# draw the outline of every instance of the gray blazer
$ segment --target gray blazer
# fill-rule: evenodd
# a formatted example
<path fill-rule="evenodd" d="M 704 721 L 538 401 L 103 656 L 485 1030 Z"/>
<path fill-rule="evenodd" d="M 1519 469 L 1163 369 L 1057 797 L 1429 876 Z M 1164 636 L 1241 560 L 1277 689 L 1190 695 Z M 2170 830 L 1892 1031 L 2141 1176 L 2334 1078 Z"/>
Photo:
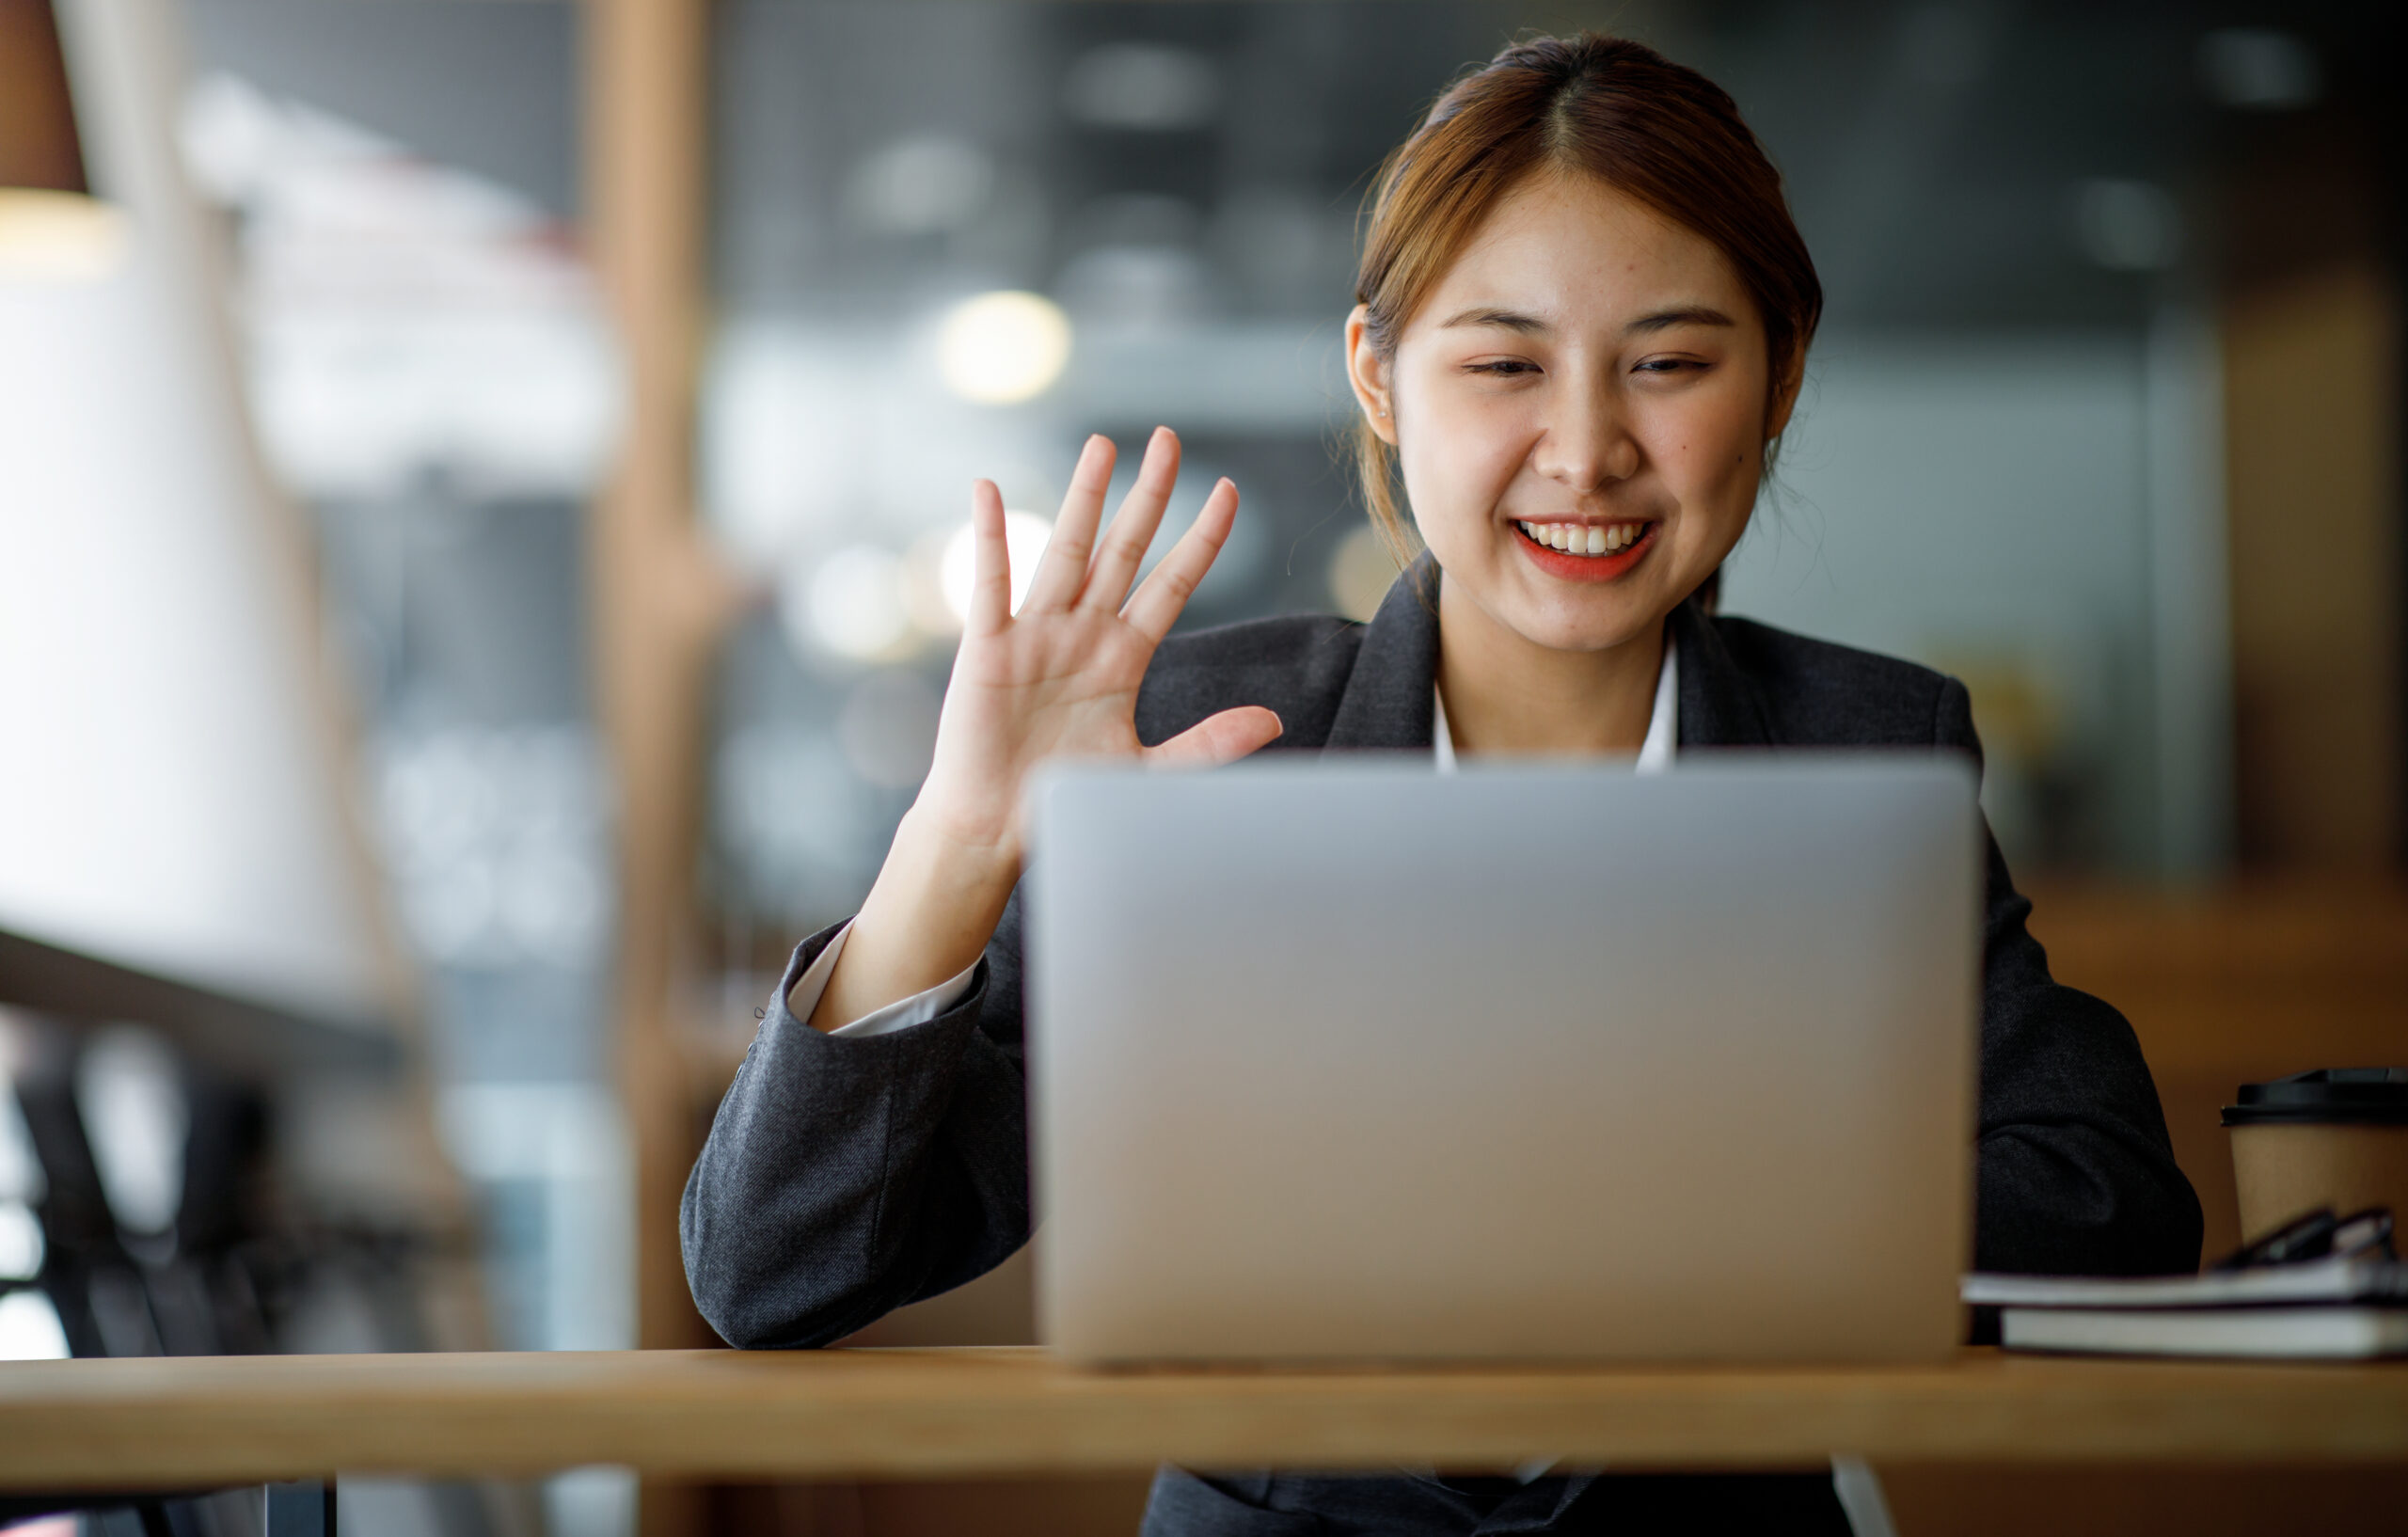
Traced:
<path fill-rule="evenodd" d="M 791 1016 L 784 994 L 833 930 L 800 944 L 722 1105 L 683 1195 L 680 1238 L 694 1299 L 719 1334 L 739 1347 L 812 1347 L 840 1339 L 900 1306 L 959 1286 L 995 1266 L 1028 1240 L 1030 1209 L 1022 1057 L 1021 915 L 1015 895 L 965 998 L 936 1020 L 892 1034 L 833 1039 Z M 2151 1076 L 2127 1022 L 2105 1003 L 2054 982 L 1994 841 L 1988 861 L 1977 1158 L 1976 1264 L 1996 1271 L 2110 1275 L 2190 1271 L 2199 1260 L 2201 1210 L 2174 1160 Z M 1140 737 L 1157 742 L 1226 706 L 1268 705 L 1287 728 L 1271 752 L 1431 748 L 1438 633 L 1426 561 L 1394 586 L 1370 626 L 1324 616 L 1273 618 L 1170 638 L 1157 652 L 1136 704 Z M 1922 747 L 1979 755 L 1963 685 L 1918 666 L 1708 613 L 1693 602 L 1677 609 L 1680 748 Z"/>

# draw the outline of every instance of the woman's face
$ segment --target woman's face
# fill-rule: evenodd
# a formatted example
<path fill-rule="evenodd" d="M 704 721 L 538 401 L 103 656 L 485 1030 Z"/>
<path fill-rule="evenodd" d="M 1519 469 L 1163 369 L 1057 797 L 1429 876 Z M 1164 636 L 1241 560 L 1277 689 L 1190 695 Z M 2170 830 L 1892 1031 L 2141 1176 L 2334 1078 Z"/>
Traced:
<path fill-rule="evenodd" d="M 1766 441 L 1787 417 L 1787 390 L 1768 420 L 1767 344 L 1757 307 L 1716 246 L 1595 179 L 1543 173 L 1508 196 L 1402 330 L 1386 360 L 1367 344 L 1358 309 L 1348 330 L 1350 371 L 1372 428 L 1399 449 L 1404 486 L 1419 531 L 1446 574 L 1493 621 L 1532 642 L 1558 650 L 1600 651 L 1643 636 L 1716 569 L 1744 531 L 1757 492 Z"/>

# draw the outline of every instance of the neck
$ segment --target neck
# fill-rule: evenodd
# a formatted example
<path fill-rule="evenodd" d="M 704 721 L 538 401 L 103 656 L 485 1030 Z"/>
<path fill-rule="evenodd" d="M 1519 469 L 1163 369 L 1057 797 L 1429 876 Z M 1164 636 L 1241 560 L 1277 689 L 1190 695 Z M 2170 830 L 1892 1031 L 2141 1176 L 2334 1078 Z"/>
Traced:
<path fill-rule="evenodd" d="M 1665 626 L 1660 622 L 1626 642 L 1596 651 L 1562 651 L 1538 644 L 1498 623 L 1442 574 L 1438 608 L 1440 625 L 1438 683 L 1457 754 L 1552 755 L 1636 754 L 1646 738 L 1664 647 Z"/>

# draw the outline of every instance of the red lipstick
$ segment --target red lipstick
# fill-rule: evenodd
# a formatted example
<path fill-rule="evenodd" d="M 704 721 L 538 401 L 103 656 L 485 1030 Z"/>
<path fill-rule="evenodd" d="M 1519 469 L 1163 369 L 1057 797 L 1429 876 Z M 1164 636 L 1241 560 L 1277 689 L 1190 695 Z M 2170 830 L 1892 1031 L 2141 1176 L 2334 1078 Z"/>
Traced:
<path fill-rule="evenodd" d="M 1549 576 L 1573 582 L 1600 583 L 1614 580 L 1631 570 L 1652 548 L 1662 524 L 1649 520 L 1637 542 L 1612 553 L 1595 556 L 1575 555 L 1533 541 L 1517 526 L 1512 526 L 1513 537 L 1523 552 Z"/>

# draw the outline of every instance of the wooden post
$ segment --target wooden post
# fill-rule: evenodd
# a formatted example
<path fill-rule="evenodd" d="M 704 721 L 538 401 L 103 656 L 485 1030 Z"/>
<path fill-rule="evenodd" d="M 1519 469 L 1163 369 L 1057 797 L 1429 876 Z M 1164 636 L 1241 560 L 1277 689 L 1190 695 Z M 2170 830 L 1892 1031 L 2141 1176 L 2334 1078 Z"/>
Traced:
<path fill-rule="evenodd" d="M 589 0 L 583 12 L 586 229 L 624 353 L 626 415 L 615 476 L 593 508 L 589 540 L 595 701 L 616 774 L 620 910 L 616 981 L 619 1075 L 634 1155 L 639 1345 L 673 1349 L 712 1342 L 686 1288 L 675 1227 L 679 1193 L 694 1149 L 694 1114 L 673 1010 L 677 964 L 690 923 L 707 676 L 733 590 L 694 532 L 691 450 L 706 210 L 707 0 Z M 647 1536 L 699 1530 L 699 1506 L 678 1489 L 647 1487 L 642 1524 Z"/>
<path fill-rule="evenodd" d="M 2241 848 L 2257 868 L 2371 872 L 2396 867 L 2400 856 L 2402 759 L 2400 459 L 2395 436 L 2400 416 L 2400 294 L 2389 274 L 2367 256 L 2344 254 L 2308 270 L 2268 275 L 2228 296 L 2223 319 Z"/>
<path fill-rule="evenodd" d="M 700 1339 L 679 1263 L 673 1220 L 689 1129 L 671 1025 L 672 974 L 690 904 L 704 683 L 718 627 L 715 573 L 693 533 L 690 455 L 705 175 L 702 109 L 705 7 L 702 0 L 592 0 L 586 8 L 588 228 L 624 353 L 627 414 L 615 477 L 594 505 L 590 539 L 596 702 L 617 777 L 620 897 L 617 972 L 621 1069 L 638 1153 L 640 1344 L 652 1349 L 689 1345 Z"/>

